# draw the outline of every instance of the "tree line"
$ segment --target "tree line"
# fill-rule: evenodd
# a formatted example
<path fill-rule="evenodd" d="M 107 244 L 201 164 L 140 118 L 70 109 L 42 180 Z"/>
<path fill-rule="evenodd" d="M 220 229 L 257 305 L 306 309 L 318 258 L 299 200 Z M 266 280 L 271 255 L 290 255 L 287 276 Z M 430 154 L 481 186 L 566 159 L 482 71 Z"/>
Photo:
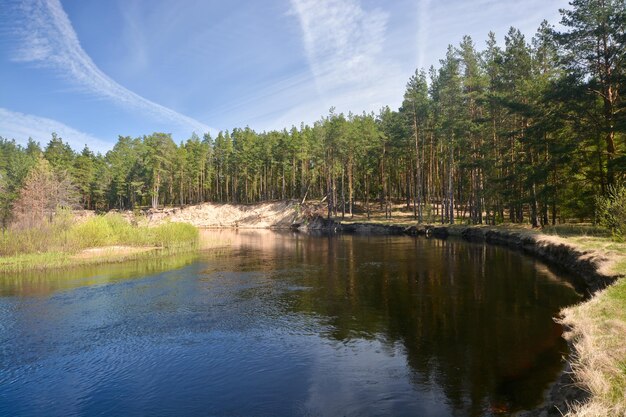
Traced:
<path fill-rule="evenodd" d="M 626 3 L 622 0 L 572 0 L 569 10 L 561 10 L 561 32 L 544 21 L 530 41 L 517 29 L 511 28 L 500 46 L 491 32 L 482 51 L 468 35 L 456 46 L 450 45 L 438 68 L 418 69 L 408 81 L 400 109 L 383 108 L 378 113 L 338 114 L 334 109 L 315 123 L 278 131 L 256 132 L 248 127 L 191 137 L 177 144 L 170 134 L 158 133 L 136 138 L 120 136 L 114 147 L 105 154 L 94 154 L 87 146 L 77 153 L 56 134 L 44 148 L 32 139 L 23 147 L 12 140 L 0 139 L 0 219 L 5 227 L 9 222 L 29 171 L 44 158 L 55 172 L 64 173 L 74 184 L 82 207 L 95 210 L 130 209 L 142 206 L 184 205 L 205 202 L 252 203 L 280 199 L 325 199 L 329 215 L 352 215 L 357 201 L 367 213 L 375 205 L 390 217 L 392 204 L 403 203 L 418 221 L 456 222 L 460 217 L 473 223 L 528 222 L 535 226 L 566 220 L 594 218 L 596 196 L 609 195 L 626 180 L 626 112 L 623 97 L 626 80 Z"/>

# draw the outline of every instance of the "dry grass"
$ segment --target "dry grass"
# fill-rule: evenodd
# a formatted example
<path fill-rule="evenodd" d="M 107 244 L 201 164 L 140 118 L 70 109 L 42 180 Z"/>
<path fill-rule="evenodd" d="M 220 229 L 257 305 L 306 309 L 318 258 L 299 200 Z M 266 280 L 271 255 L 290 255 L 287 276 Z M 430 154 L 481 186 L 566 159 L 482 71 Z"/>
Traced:
<path fill-rule="evenodd" d="M 587 417 L 626 416 L 626 281 L 622 279 L 615 284 L 584 303 L 564 310 L 562 322 L 573 329 L 566 335 L 575 343 L 577 355 L 572 364 L 576 379 L 582 387 L 591 393 L 591 398 L 588 403 L 576 405 L 567 417 Z"/>

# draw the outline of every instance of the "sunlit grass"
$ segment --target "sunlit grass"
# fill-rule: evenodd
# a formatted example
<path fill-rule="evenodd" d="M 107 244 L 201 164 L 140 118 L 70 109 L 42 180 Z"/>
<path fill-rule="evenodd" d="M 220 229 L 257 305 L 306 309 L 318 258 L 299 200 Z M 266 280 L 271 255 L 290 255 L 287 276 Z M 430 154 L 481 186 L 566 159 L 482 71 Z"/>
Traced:
<path fill-rule="evenodd" d="M 546 234 L 562 236 L 590 236 L 608 238 L 606 237 L 611 237 L 611 232 L 605 228 L 590 224 L 580 223 L 582 224 L 564 224 L 544 226 L 541 231 Z"/>
<path fill-rule="evenodd" d="M 18 271 L 31 269 L 35 266 L 42 266 L 43 269 L 66 266 L 70 260 L 68 255 L 60 252 L 45 252 L 43 253 L 36 253 L 22 254 L 10 256 L 4 256 L 0 257 L 0 271 L 4 272 L 13 271 Z"/>
<path fill-rule="evenodd" d="M 622 279 L 589 301 L 564 311 L 564 322 L 573 326 L 572 334 L 576 347 L 577 356 L 572 364 L 578 380 L 591 394 L 591 400 L 587 403 L 576 406 L 569 416 L 574 417 L 626 415 L 626 345 L 623 340 L 626 335 L 626 280 Z M 626 263 L 622 263 L 616 268 L 626 274 Z"/>
<path fill-rule="evenodd" d="M 11 229 L 5 232 L 0 239 L 0 271 L 5 272 L 33 269 L 47 269 L 75 265 L 115 262 L 158 254 L 179 252 L 198 248 L 199 232 L 195 227 L 184 223 L 165 223 L 155 227 L 135 226 L 131 224 L 118 214 L 109 214 L 102 216 L 95 216 L 77 224 L 71 217 L 61 216 L 50 223 L 43 224 L 36 228 L 24 229 Z M 85 250 L 94 248 L 105 248 L 98 251 L 90 252 Z"/>

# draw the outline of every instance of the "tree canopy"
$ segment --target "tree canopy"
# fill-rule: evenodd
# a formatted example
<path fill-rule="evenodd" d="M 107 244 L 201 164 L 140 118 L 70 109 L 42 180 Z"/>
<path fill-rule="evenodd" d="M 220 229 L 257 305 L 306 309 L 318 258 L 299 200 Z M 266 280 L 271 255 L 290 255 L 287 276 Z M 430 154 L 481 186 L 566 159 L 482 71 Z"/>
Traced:
<path fill-rule="evenodd" d="M 170 134 L 157 133 L 135 138 L 122 136 L 107 154 L 94 154 L 87 146 L 78 153 L 54 133 L 43 150 L 33 139 L 24 147 L 12 140 L 0 139 L 0 219 L 5 227 L 14 208 L 19 208 L 20 192 L 29 186 L 28 171 L 39 172 L 45 159 L 56 176 L 64 174 L 77 188 L 83 207 L 96 210 L 129 209 L 140 206 L 186 205 L 205 201 L 247 203 L 279 199 L 326 199 L 329 215 L 352 215 L 357 200 L 368 210 L 375 203 L 390 216 L 392 202 L 402 202 L 418 221 L 455 222 L 459 217 L 473 223 L 528 222 L 536 226 L 565 220 L 594 218 L 596 202 L 626 180 L 626 112 L 623 98 L 626 80 L 626 6 L 624 0 L 572 0 L 570 9 L 562 10 L 561 32 L 544 21 L 530 41 L 518 29 L 510 28 L 501 46 L 491 32 L 482 50 L 466 35 L 457 46 L 450 45 L 438 68 L 418 68 L 408 81 L 400 109 L 383 108 L 378 113 L 344 114 L 332 110 L 317 122 L 279 131 L 257 132 L 248 127 L 175 141 Z"/>

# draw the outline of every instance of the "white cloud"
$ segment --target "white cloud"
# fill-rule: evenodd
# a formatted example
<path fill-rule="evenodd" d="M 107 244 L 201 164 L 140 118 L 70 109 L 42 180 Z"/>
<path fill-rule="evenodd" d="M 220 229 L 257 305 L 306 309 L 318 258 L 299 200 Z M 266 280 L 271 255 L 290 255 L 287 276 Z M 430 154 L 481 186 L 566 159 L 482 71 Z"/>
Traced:
<path fill-rule="evenodd" d="M 368 81 L 375 71 L 375 60 L 382 50 L 388 15 L 380 10 L 364 11 L 357 1 L 345 0 L 293 0 L 292 3 L 297 13 L 303 33 L 306 52 L 314 74 L 321 88 L 325 90 L 348 83 Z"/>
<path fill-rule="evenodd" d="M 104 152 L 111 148 L 111 144 L 87 133 L 81 132 L 52 119 L 10 111 L 4 108 L 0 108 L 0 136 L 9 139 L 14 139 L 20 143 L 25 144 L 29 138 L 39 142 L 44 146 L 51 138 L 51 133 L 54 132 L 73 148 L 74 150 L 79 151 L 87 144 L 91 149 L 98 152 Z"/>
<path fill-rule="evenodd" d="M 389 14 L 378 9 L 365 10 L 357 0 L 292 0 L 292 7 L 299 21 L 303 35 L 303 41 L 312 73 L 323 103 L 336 106 L 340 111 L 351 110 L 358 112 L 362 110 L 374 110 L 383 103 L 390 104 L 396 101 L 396 95 L 401 96 L 406 74 L 402 70 L 400 65 L 388 56 L 386 39 Z M 321 109 L 324 113 L 329 108 Z"/>
<path fill-rule="evenodd" d="M 17 31 L 21 41 L 14 59 L 23 62 L 33 62 L 45 67 L 53 68 L 73 82 L 83 87 L 86 91 L 111 100 L 130 109 L 137 109 L 157 120 L 175 123 L 178 127 L 199 133 L 209 132 L 210 128 L 203 123 L 147 99 L 131 91 L 117 83 L 101 71 L 82 48 L 69 19 L 58 0 L 35 0 L 21 3 L 19 7 L 23 19 Z"/>
<path fill-rule="evenodd" d="M 441 2 L 428 0 L 429 5 L 424 5 L 427 18 L 427 32 L 420 45 L 424 53 L 423 66 L 433 65 L 437 68 L 440 59 L 445 56 L 447 45 L 451 44 L 455 46 L 459 45 L 464 35 L 471 36 L 479 50 L 484 50 L 488 34 L 491 30 L 496 34 L 499 44 L 503 47 L 503 40 L 510 27 L 515 27 L 525 34 L 528 43 L 544 18 L 551 24 L 558 24 L 560 19 L 558 9 L 568 7 L 568 0 L 528 0 L 524 1 L 512 0 L 480 0 L 466 1 L 460 0 Z"/>
<path fill-rule="evenodd" d="M 417 68 L 423 68 L 425 60 L 425 46 L 428 42 L 429 30 L 429 16 L 430 0 L 422 0 L 419 4 L 418 26 L 416 43 L 417 47 Z"/>

